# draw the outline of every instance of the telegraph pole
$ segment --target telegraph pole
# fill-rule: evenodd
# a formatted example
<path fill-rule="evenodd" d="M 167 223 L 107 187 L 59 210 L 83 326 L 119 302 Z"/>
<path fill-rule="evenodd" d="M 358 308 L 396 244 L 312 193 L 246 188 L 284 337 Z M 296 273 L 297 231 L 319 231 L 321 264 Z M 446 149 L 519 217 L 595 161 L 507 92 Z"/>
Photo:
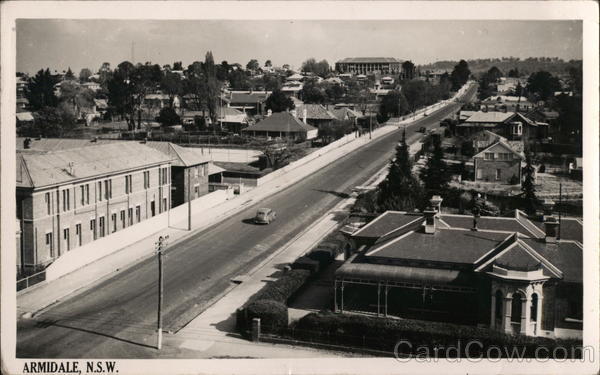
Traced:
<path fill-rule="evenodd" d="M 191 231 L 191 211 L 192 213 L 191 204 L 191 192 L 190 194 L 191 187 L 190 183 L 191 181 L 190 175 L 191 171 L 188 167 L 187 174 L 187 190 L 188 210 L 188 230 Z"/>
<path fill-rule="evenodd" d="M 559 223 L 558 228 L 558 240 L 562 239 L 561 238 L 561 233 L 562 219 L 561 215 L 562 203 L 562 183 L 560 183 L 559 186 L 559 199 L 558 216 L 559 214 L 558 223 Z"/>
<path fill-rule="evenodd" d="M 158 262 L 159 274 L 158 281 L 159 285 L 158 292 L 158 300 L 157 341 L 157 349 L 161 351 L 162 343 L 162 309 L 164 288 L 163 285 L 163 266 L 162 261 L 163 251 L 166 250 L 166 245 L 169 237 L 168 235 L 164 237 L 160 236 L 158 240 L 155 244 L 158 257 Z"/>

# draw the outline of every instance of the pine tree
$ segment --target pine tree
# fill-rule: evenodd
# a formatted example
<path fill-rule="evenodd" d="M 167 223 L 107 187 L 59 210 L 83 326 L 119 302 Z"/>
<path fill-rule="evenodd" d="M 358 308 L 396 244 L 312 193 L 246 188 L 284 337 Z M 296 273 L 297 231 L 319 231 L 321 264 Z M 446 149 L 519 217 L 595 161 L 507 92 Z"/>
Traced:
<path fill-rule="evenodd" d="M 70 67 L 68 67 L 68 69 L 66 73 L 65 74 L 64 79 L 67 80 L 75 80 L 75 76 Z"/>
<path fill-rule="evenodd" d="M 441 140 L 437 137 L 433 137 L 433 144 L 434 148 L 429 158 L 425 167 L 421 172 L 420 176 L 422 180 L 428 197 L 434 195 L 444 195 L 445 191 L 447 190 L 450 179 L 450 175 L 446 164 L 443 159 L 443 151 L 441 145 Z"/>
<path fill-rule="evenodd" d="M 525 210 L 529 213 L 534 213 L 538 202 L 538 199 L 535 193 L 536 191 L 534 181 L 534 169 L 532 165 L 531 155 L 530 152 L 526 152 L 526 165 L 524 169 L 524 176 L 521 188 L 522 192 L 522 196 L 525 200 L 526 205 Z"/>
<path fill-rule="evenodd" d="M 395 158 L 391 161 L 388 174 L 385 180 L 380 183 L 377 199 L 378 207 L 380 211 L 391 210 L 413 210 L 422 201 L 422 188 L 412 173 L 412 164 L 407 146 L 404 134 L 403 138 L 396 148 Z"/>

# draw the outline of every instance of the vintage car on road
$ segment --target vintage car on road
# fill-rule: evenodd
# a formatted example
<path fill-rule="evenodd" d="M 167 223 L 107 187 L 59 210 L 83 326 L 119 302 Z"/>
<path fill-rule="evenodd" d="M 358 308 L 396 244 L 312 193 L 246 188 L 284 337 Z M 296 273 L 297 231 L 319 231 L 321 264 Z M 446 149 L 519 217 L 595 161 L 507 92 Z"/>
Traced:
<path fill-rule="evenodd" d="M 269 208 L 262 208 L 258 209 L 255 217 L 254 218 L 254 223 L 259 224 L 269 224 L 276 219 L 276 212 Z"/>

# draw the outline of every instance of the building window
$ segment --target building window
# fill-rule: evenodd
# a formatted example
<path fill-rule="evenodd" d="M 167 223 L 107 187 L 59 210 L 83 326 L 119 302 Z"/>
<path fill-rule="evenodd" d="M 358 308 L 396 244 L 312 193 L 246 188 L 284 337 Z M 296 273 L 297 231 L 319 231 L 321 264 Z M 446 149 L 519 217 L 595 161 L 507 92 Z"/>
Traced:
<path fill-rule="evenodd" d="M 100 217 L 99 220 L 99 237 L 101 237 L 101 238 L 105 236 L 105 219 L 104 217 Z"/>
<path fill-rule="evenodd" d="M 76 224 L 75 228 L 76 230 L 77 246 L 81 246 L 82 244 L 82 235 L 81 224 Z"/>
<path fill-rule="evenodd" d="M 130 226 L 133 225 L 133 208 L 128 208 L 128 221 Z"/>
<path fill-rule="evenodd" d="M 166 210 L 164 211 L 168 210 L 167 199 L 168 198 L 163 198 L 163 210 Z"/>
<path fill-rule="evenodd" d="M 194 193 L 197 198 L 199 195 L 199 185 L 195 185 L 194 188 Z"/>
<path fill-rule="evenodd" d="M 125 176 L 125 193 L 128 194 L 132 192 L 132 175 L 129 175 Z"/>
<path fill-rule="evenodd" d="M 54 253 L 53 242 L 52 233 L 46 233 L 45 237 L 45 241 L 47 249 L 49 250 L 50 257 L 54 258 Z"/>
<path fill-rule="evenodd" d="M 69 228 L 65 228 L 64 230 L 63 228 L 63 237 L 66 251 L 69 251 L 70 249 L 70 232 Z"/>
<path fill-rule="evenodd" d="M 127 227 L 126 226 L 125 210 L 121 210 L 120 212 L 120 216 L 122 227 L 123 228 Z"/>
<path fill-rule="evenodd" d="M 144 188 L 147 189 L 150 187 L 150 171 L 144 171 Z"/>
<path fill-rule="evenodd" d="M 47 214 L 50 215 L 51 213 L 51 197 L 50 193 L 45 193 L 45 199 L 47 210 Z"/>
<path fill-rule="evenodd" d="M 112 197 L 112 180 L 108 179 L 104 181 L 105 189 L 105 198 L 107 199 L 111 199 Z"/>
<path fill-rule="evenodd" d="M 80 187 L 81 193 L 81 204 L 82 206 L 85 205 L 85 185 L 81 185 Z"/>
<path fill-rule="evenodd" d="M 92 236 L 93 240 L 95 240 L 97 239 L 96 224 L 96 219 L 91 219 L 90 222 L 90 229 L 92 232 Z"/>
<path fill-rule="evenodd" d="M 483 177 L 483 170 L 481 169 L 477 169 L 476 172 L 476 179 L 482 179 Z"/>
<path fill-rule="evenodd" d="M 501 178 L 501 169 L 496 169 L 495 174 L 495 178 L 496 180 L 500 180 Z"/>
<path fill-rule="evenodd" d="M 116 213 L 112 213 L 111 215 L 112 227 L 112 231 L 113 233 L 117 231 L 117 217 Z"/>
<path fill-rule="evenodd" d="M 65 212 L 69 210 L 70 208 L 70 190 L 66 190 L 68 189 L 62 191 L 63 195 L 63 212 Z"/>
<path fill-rule="evenodd" d="M 495 294 L 495 300 L 496 302 L 494 315 L 495 313 L 495 319 L 498 320 L 502 319 L 503 315 L 503 300 L 502 293 L 499 289 Z"/>
<path fill-rule="evenodd" d="M 98 188 L 97 187 L 98 191 L 98 201 L 102 201 L 102 183 L 100 180 L 97 184 Z"/>
<path fill-rule="evenodd" d="M 136 207 L 136 222 L 138 222 L 138 224 L 141 220 L 141 208 L 138 204 Z"/>
<path fill-rule="evenodd" d="M 537 322 L 538 299 L 538 295 L 534 293 L 531 298 L 530 315 L 530 320 L 535 322 L 536 320 Z"/>
<path fill-rule="evenodd" d="M 494 160 L 494 153 L 492 153 L 486 152 L 484 156 L 485 160 Z"/>
<path fill-rule="evenodd" d="M 87 184 L 86 183 L 85 188 L 86 204 L 89 204 L 89 184 Z"/>

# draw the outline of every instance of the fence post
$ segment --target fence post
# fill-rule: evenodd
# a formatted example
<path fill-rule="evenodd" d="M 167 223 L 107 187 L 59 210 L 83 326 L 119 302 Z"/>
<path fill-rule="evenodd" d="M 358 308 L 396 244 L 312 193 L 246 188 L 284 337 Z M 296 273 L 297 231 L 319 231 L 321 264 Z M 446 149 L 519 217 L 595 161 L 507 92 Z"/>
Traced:
<path fill-rule="evenodd" d="M 254 342 L 259 342 L 260 340 L 261 322 L 260 318 L 253 318 L 252 323 L 252 332 L 251 334 L 253 343 Z"/>

